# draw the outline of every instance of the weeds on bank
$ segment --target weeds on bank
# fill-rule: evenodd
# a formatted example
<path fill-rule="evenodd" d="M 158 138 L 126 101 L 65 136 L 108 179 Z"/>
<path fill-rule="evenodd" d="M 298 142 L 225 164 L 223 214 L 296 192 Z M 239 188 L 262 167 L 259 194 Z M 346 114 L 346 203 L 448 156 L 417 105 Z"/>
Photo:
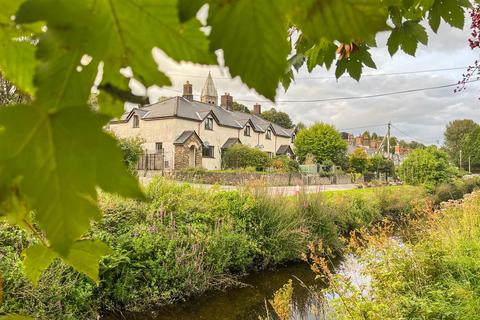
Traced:
<path fill-rule="evenodd" d="M 423 196 L 419 189 L 403 188 L 374 192 L 368 191 L 369 197 L 361 196 L 357 193 L 344 195 L 338 193 L 327 201 L 322 194 L 302 194 L 297 197 L 273 197 L 264 192 L 241 191 L 204 190 L 156 178 L 146 190 L 149 201 L 144 203 L 101 194 L 101 206 L 105 217 L 93 227 L 92 237 L 100 239 L 110 244 L 115 252 L 102 261 L 100 271 L 101 285 L 97 286 L 61 263 L 56 264 L 47 270 L 37 288 L 33 288 L 25 278 L 21 264 L 22 243 L 27 244 L 30 240 L 14 228 L 0 229 L 0 252 L 5 253 L 0 260 L 0 270 L 4 276 L 4 302 L 0 307 L 0 312 L 33 314 L 39 319 L 91 319 L 97 315 L 113 310 L 140 311 L 181 300 L 192 295 L 198 295 L 209 289 L 221 289 L 235 284 L 238 276 L 255 269 L 263 269 L 298 259 L 310 241 L 321 240 L 322 245 L 332 254 L 341 251 L 343 246 L 338 236 L 347 234 L 351 230 L 377 222 L 390 211 L 408 212 L 412 201 Z"/>

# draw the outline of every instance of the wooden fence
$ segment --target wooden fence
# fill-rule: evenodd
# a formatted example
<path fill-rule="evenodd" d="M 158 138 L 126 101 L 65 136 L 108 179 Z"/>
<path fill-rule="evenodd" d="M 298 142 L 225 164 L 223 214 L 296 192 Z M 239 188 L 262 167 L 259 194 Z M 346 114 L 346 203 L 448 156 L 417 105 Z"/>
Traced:
<path fill-rule="evenodd" d="M 147 154 L 141 155 L 139 160 L 137 164 L 137 170 L 164 170 L 165 168 L 164 154 L 162 153 L 156 153 L 152 154 Z"/>

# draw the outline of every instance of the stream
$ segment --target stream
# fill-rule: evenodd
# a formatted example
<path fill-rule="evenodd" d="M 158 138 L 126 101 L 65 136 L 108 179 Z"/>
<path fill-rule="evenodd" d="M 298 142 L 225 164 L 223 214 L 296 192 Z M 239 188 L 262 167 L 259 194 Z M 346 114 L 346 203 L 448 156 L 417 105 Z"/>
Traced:
<path fill-rule="evenodd" d="M 240 288 L 233 288 L 222 291 L 216 291 L 208 292 L 201 296 L 193 298 L 184 302 L 158 309 L 153 312 L 143 313 L 126 313 L 114 315 L 105 320 L 239 320 L 258 320 L 258 316 L 266 316 L 265 300 L 272 299 L 275 292 L 291 279 L 293 280 L 293 301 L 294 315 L 293 320 L 315 320 L 319 319 L 311 312 L 311 307 L 315 302 L 310 291 L 303 286 L 298 280 L 299 278 L 306 286 L 320 288 L 321 282 L 315 279 L 315 275 L 310 269 L 307 263 L 300 262 L 272 270 L 262 271 L 253 273 L 240 280 L 248 286 Z M 359 282 L 368 281 L 358 276 L 361 267 L 353 256 L 348 256 L 335 268 L 340 272 L 350 275 Z"/>

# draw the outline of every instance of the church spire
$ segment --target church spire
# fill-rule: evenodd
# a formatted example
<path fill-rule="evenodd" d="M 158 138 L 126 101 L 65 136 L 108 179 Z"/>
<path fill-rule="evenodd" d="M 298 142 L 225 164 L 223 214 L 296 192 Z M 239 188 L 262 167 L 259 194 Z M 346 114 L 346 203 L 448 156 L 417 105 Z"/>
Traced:
<path fill-rule="evenodd" d="M 203 88 L 201 94 L 201 102 L 202 102 L 214 105 L 218 105 L 218 96 L 210 71 L 206 80 Z"/>

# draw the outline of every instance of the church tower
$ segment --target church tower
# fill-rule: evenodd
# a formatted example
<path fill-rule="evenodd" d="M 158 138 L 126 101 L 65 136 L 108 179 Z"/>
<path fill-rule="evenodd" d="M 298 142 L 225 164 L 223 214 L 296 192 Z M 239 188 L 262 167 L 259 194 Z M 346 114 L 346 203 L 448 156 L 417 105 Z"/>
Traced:
<path fill-rule="evenodd" d="M 218 105 L 218 95 L 212 78 L 210 73 L 210 71 L 206 80 L 203 88 L 201 94 L 201 102 L 207 103 L 213 105 Z"/>

